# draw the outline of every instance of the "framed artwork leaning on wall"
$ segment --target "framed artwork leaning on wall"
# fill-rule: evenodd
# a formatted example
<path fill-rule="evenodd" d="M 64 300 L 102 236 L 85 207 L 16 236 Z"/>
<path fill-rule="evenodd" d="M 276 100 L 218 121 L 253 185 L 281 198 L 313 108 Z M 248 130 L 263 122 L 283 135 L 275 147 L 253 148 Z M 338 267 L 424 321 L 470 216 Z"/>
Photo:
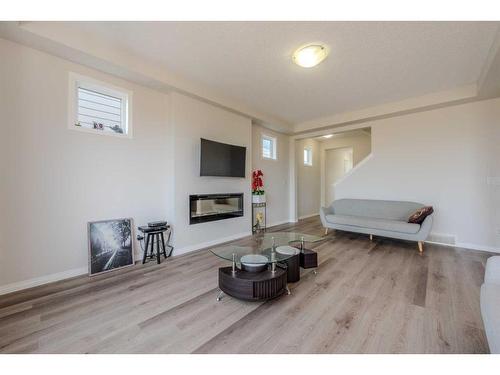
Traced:
<path fill-rule="evenodd" d="M 88 223 L 89 272 L 90 276 L 114 270 L 120 268 L 134 265 L 134 260 L 132 222 L 132 218 L 125 218 L 121 219 L 117 219 L 98 221 Z"/>

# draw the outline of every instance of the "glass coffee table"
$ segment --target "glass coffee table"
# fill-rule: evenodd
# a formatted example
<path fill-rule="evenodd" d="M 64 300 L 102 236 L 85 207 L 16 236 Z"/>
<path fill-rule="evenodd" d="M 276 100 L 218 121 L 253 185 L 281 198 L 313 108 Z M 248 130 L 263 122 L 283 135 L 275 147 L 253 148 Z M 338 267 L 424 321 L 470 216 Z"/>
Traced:
<path fill-rule="evenodd" d="M 324 237 L 292 232 L 275 232 L 257 236 L 257 245 L 252 247 L 230 245 L 213 248 L 211 252 L 221 258 L 231 262 L 231 266 L 219 268 L 219 286 L 220 292 L 217 297 L 217 301 L 221 299 L 224 293 L 242 300 L 257 301 L 275 298 L 285 293 L 290 293 L 286 283 L 300 281 L 300 265 L 304 268 L 317 268 L 317 254 L 313 251 L 305 248 L 305 243 L 322 241 Z M 315 258 L 313 263 L 310 258 Z"/>

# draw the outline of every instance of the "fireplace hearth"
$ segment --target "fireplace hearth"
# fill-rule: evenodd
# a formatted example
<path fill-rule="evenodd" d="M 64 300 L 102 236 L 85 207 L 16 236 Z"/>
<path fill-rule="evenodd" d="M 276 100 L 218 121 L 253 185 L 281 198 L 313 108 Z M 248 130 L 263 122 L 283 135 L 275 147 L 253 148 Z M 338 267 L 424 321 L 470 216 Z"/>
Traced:
<path fill-rule="evenodd" d="M 229 193 L 227 194 L 212 194 L 190 195 L 190 224 L 196 224 L 244 216 L 243 199 L 243 193 Z"/>

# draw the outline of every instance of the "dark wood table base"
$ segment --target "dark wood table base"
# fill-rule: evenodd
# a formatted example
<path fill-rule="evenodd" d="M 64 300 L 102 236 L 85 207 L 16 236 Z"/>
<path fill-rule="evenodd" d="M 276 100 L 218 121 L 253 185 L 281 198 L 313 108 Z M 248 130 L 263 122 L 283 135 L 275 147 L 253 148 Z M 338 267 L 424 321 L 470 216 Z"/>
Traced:
<path fill-rule="evenodd" d="M 298 282 L 300 279 L 300 255 L 298 254 L 284 261 L 285 265 L 286 263 L 287 275 L 287 282 L 294 283 L 294 282 Z"/>
<path fill-rule="evenodd" d="M 287 284 L 287 270 L 277 266 L 274 274 L 270 269 L 260 272 L 249 272 L 236 269 L 233 275 L 232 267 L 223 267 L 219 269 L 219 287 L 221 291 L 232 297 L 249 301 L 258 301 L 272 299 L 282 295 L 288 291 Z"/>
<path fill-rule="evenodd" d="M 318 267 L 318 259 L 317 254 L 315 251 L 307 249 L 304 248 L 302 252 L 300 254 L 300 267 L 305 268 L 303 269 L 316 268 Z"/>

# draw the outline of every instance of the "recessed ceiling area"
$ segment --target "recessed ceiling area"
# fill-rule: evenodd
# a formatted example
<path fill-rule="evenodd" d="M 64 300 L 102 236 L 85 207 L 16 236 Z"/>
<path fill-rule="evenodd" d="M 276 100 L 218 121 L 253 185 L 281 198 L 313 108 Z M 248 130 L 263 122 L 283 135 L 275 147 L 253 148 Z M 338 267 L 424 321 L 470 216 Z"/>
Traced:
<path fill-rule="evenodd" d="M 371 127 L 366 127 L 364 128 L 360 128 L 353 130 L 342 131 L 329 133 L 323 135 L 312 137 L 311 138 L 317 141 L 322 142 L 328 141 L 332 139 L 345 137 L 355 135 L 367 135 L 371 136 Z"/>
<path fill-rule="evenodd" d="M 256 110 L 295 125 L 327 117 L 472 85 L 477 83 L 485 66 L 498 31 L 499 22 L 61 22 L 56 27 L 65 27 L 76 35 L 85 35 L 80 44 L 99 43 L 109 50 L 124 52 L 175 76 L 211 89 Z M 292 56 L 298 47 L 319 41 L 328 48 L 328 57 L 315 67 L 305 69 L 294 64 Z M 80 43 L 76 42 L 70 46 L 78 50 Z"/>
<path fill-rule="evenodd" d="M 450 89 L 473 83 L 477 81 L 493 40 L 498 24 L 477 22 L 76 22 L 71 26 L 80 29 L 90 38 L 104 39 L 114 46 L 161 65 L 172 72 L 220 91 L 260 110 L 270 113 L 293 123 Z M 292 63 L 292 54 L 299 46 L 320 40 L 330 48 L 330 55 L 324 62 L 311 69 L 303 69 Z"/>

